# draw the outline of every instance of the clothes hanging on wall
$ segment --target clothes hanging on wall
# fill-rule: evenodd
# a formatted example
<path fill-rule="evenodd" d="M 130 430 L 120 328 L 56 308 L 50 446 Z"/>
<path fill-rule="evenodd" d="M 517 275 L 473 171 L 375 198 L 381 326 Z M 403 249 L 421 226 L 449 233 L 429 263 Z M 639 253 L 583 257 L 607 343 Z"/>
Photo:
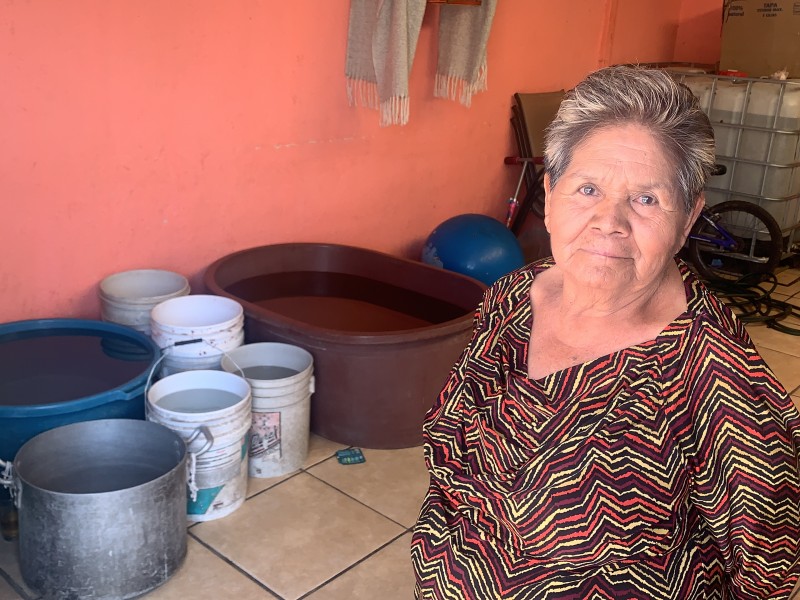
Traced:
<path fill-rule="evenodd" d="M 347 91 L 350 104 L 379 109 L 381 126 L 407 124 L 409 116 L 409 101 L 408 82 L 424 14 L 427 4 L 426 0 L 351 0 L 345 72 L 347 80 Z M 480 6 L 446 4 L 440 6 L 437 69 L 434 85 L 434 96 L 458 101 L 469 107 L 472 95 L 487 88 L 486 46 L 496 6 L 496 0 L 483 0 Z"/>
<path fill-rule="evenodd" d="M 487 72 L 486 49 L 497 0 L 483 0 L 479 7 L 448 4 L 441 6 L 438 40 L 438 59 L 434 95 L 441 98 L 458 99 L 460 103 L 468 107 L 474 94 L 487 89 Z"/>

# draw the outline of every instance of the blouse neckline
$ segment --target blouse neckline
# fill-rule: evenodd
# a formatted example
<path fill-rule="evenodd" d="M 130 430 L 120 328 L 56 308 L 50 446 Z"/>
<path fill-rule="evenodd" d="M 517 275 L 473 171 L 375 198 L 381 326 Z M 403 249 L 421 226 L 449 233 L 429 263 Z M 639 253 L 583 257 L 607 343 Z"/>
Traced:
<path fill-rule="evenodd" d="M 551 257 L 532 265 L 527 285 L 522 286 L 526 297 L 519 305 L 524 307 L 519 317 L 521 328 L 518 339 L 524 342 L 520 352 L 515 353 L 518 359 L 515 369 L 528 381 L 542 387 L 551 387 L 554 382 L 569 377 L 574 371 L 589 368 L 603 362 L 613 361 L 623 353 L 633 351 L 648 353 L 655 347 L 662 345 L 668 339 L 668 335 L 686 327 L 691 323 L 692 315 L 701 299 L 697 286 L 692 285 L 694 277 L 686 263 L 676 257 L 675 261 L 679 269 L 686 295 L 687 309 L 672 320 L 652 339 L 620 349 L 550 373 L 540 378 L 528 377 L 528 346 L 532 326 L 533 312 L 529 296 L 530 286 L 537 275 L 555 264 Z"/>

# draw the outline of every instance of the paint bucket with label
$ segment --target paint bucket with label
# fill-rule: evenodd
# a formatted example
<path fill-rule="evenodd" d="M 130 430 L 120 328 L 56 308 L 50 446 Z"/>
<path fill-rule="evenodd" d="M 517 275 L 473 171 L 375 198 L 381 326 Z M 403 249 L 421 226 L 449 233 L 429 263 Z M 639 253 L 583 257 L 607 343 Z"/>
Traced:
<path fill-rule="evenodd" d="M 222 358 L 221 365 L 225 371 L 244 375 L 252 390 L 252 424 L 249 457 L 249 473 L 251 477 L 264 478 L 279 476 L 300 469 L 307 458 L 310 423 L 310 397 L 314 391 L 313 358 L 309 352 L 297 346 L 280 343 L 264 342 L 244 345 L 229 352 Z"/>
<path fill-rule="evenodd" d="M 162 424 L 178 434 L 186 442 L 190 455 L 187 514 L 189 521 L 207 521 L 221 518 L 235 511 L 245 500 L 247 488 L 249 433 L 251 422 L 251 391 L 247 381 L 237 375 L 215 370 L 193 370 L 167 376 L 152 385 L 147 393 L 147 420 Z"/>
<path fill-rule="evenodd" d="M 190 286 L 187 279 L 183 275 L 169 271 L 153 269 L 142 269 L 121 272 L 110 275 L 102 280 L 99 285 L 98 295 L 101 302 L 101 320 L 128 326 L 150 336 L 150 312 L 155 306 L 169 299 L 190 294 Z"/>
<path fill-rule="evenodd" d="M 244 315 L 242 306 L 234 300 L 215 295 L 188 295 L 167 300 L 154 307 L 151 313 L 151 333 L 153 341 L 163 350 L 164 357 L 160 373 L 162 377 L 191 370 L 219 370 L 223 353 L 242 345 L 244 341 Z"/>

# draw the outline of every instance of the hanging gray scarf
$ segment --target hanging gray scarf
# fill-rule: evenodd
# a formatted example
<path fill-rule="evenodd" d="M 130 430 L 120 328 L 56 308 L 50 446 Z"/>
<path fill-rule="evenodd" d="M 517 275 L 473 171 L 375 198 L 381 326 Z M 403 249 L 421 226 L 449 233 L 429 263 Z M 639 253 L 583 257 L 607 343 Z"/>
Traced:
<path fill-rule="evenodd" d="M 351 0 L 345 72 L 347 79 L 347 91 L 350 104 L 379 109 L 381 126 L 407 124 L 409 116 L 408 82 L 427 0 Z M 434 96 L 457 100 L 469 107 L 473 94 L 485 90 L 487 85 L 486 46 L 496 6 L 496 0 L 483 0 L 480 6 L 442 4 L 440 10 L 437 70 L 434 85 Z"/>

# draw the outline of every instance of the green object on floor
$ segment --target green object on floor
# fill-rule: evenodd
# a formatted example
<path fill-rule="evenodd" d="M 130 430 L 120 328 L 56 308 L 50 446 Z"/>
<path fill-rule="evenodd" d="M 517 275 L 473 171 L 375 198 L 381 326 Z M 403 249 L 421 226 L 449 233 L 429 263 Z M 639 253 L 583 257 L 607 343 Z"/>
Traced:
<path fill-rule="evenodd" d="M 360 448 L 346 448 L 348 449 L 337 450 L 336 455 L 337 459 L 340 464 L 356 464 L 365 462 L 365 458 Z"/>

